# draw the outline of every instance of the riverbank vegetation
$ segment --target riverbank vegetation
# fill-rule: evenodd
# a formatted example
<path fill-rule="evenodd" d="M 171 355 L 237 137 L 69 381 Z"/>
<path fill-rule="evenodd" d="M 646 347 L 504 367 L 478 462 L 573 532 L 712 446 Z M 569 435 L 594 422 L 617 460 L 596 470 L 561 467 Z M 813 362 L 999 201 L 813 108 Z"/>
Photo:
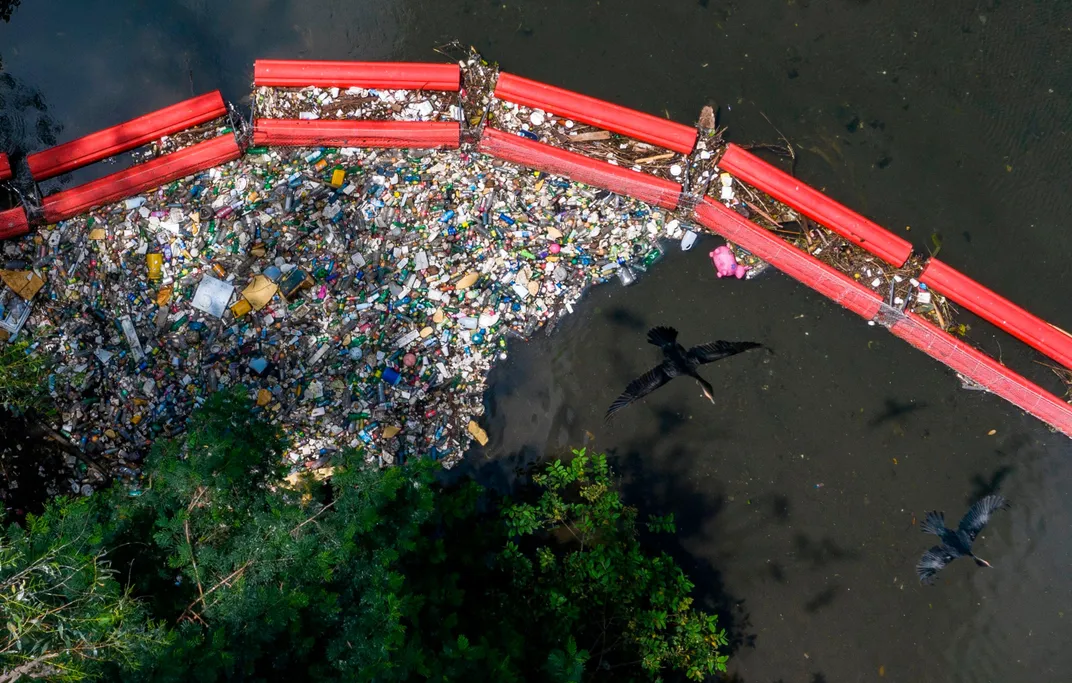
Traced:
<path fill-rule="evenodd" d="M 578 451 L 568 460 L 550 462 L 510 498 L 499 497 L 471 482 L 446 488 L 437 481 L 437 465 L 427 460 L 387 469 L 368 469 L 356 451 L 337 455 L 330 479 L 289 476 L 282 457 L 287 442 L 239 389 L 214 394 L 195 414 L 184 436 L 156 443 L 147 464 L 147 484 L 134 492 L 118 484 L 89 496 L 51 501 L 44 512 L 6 530 L 0 544 L 0 592 L 6 627 L 0 635 L 0 682 L 31 678 L 64 680 L 197 681 L 339 680 L 382 681 L 440 680 L 553 681 L 659 680 L 671 671 L 697 681 L 725 668 L 726 637 L 714 617 L 693 606 L 690 580 L 667 555 L 646 550 L 640 532 L 675 533 L 672 518 L 645 518 L 621 500 L 605 456 Z"/>

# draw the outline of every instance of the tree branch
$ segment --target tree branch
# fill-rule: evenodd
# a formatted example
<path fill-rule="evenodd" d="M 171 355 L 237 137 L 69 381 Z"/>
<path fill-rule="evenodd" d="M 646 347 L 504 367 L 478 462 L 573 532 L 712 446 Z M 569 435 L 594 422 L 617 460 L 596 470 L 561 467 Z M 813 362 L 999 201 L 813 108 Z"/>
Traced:
<path fill-rule="evenodd" d="M 62 434 L 35 417 L 28 419 L 32 428 L 31 434 L 54 441 L 60 449 L 76 458 L 95 471 L 103 477 L 106 484 L 113 480 L 112 476 L 92 457 L 79 448 Z"/>
<path fill-rule="evenodd" d="M 189 526 L 189 521 L 188 517 L 184 521 L 184 529 L 187 545 L 190 551 L 191 561 L 195 576 L 195 580 L 199 591 L 199 599 L 203 601 L 204 597 L 204 593 L 200 578 L 194 550 L 191 541 Z"/>
<path fill-rule="evenodd" d="M 14 683 L 19 680 L 22 676 L 39 677 L 39 674 L 47 674 L 49 670 L 41 671 L 35 671 L 35 669 L 44 666 L 46 662 L 59 656 L 60 653 L 56 652 L 38 657 L 14 668 L 0 673 L 0 683 Z"/>
<path fill-rule="evenodd" d="M 318 517 L 329 509 L 334 506 L 338 499 L 336 498 L 311 517 L 302 522 L 289 532 L 292 537 L 301 528 Z"/>
<path fill-rule="evenodd" d="M 245 564 L 223 579 L 188 606 L 179 620 L 181 621 L 193 607 L 199 603 L 203 603 L 205 597 L 211 594 L 221 587 L 229 582 L 233 578 L 242 573 L 255 560 L 251 557 Z M 199 619 L 200 615 L 194 615 Z"/>

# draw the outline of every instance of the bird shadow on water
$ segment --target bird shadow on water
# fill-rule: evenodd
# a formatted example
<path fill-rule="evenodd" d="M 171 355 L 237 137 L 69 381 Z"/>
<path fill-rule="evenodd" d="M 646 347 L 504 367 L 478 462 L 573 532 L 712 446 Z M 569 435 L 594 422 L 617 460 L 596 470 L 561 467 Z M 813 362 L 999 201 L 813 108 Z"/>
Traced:
<path fill-rule="evenodd" d="M 807 601 L 804 606 L 805 611 L 809 613 L 815 613 L 832 604 L 835 600 L 841 590 L 839 585 L 835 584 L 828 587 Z"/>
<path fill-rule="evenodd" d="M 675 446 L 660 456 L 656 465 L 651 458 L 657 438 L 649 442 L 642 440 L 625 447 L 607 449 L 614 467 L 622 477 L 622 490 L 625 501 L 639 509 L 642 517 L 673 513 L 676 529 L 674 534 L 642 534 L 643 542 L 653 549 L 665 552 L 684 570 L 694 585 L 693 596 L 697 607 L 716 615 L 720 627 L 726 631 L 729 646 L 726 653 L 731 655 L 744 647 L 755 648 L 757 635 L 752 632 L 750 618 L 744 600 L 730 594 L 723 582 L 722 573 L 710 560 L 689 550 L 687 544 L 692 540 L 708 545 L 704 529 L 722 512 L 725 502 L 722 495 L 698 489 L 690 480 L 689 459 L 685 447 Z M 673 423 L 681 418 L 669 410 L 666 415 L 660 415 L 660 422 Z"/>
<path fill-rule="evenodd" d="M 639 317 L 627 309 L 621 307 L 617 307 L 605 313 L 606 318 L 615 325 L 634 332 L 646 332 L 649 326 Z"/>
<path fill-rule="evenodd" d="M 974 475 L 971 481 L 972 491 L 965 502 L 970 505 L 987 496 L 999 492 L 1001 486 L 1004 482 L 1015 469 L 1012 465 L 1006 465 L 998 468 L 992 475 L 978 474 Z"/>
<path fill-rule="evenodd" d="M 813 539 L 801 533 L 795 536 L 794 541 L 795 553 L 799 561 L 807 562 L 813 568 L 822 568 L 836 562 L 854 560 L 860 556 L 854 551 L 843 548 L 829 538 Z"/>
<path fill-rule="evenodd" d="M 878 427 L 890 421 L 897 421 L 905 416 L 927 407 L 928 403 L 920 403 L 911 401 L 902 404 L 893 398 L 887 398 L 884 402 L 884 410 L 869 421 L 868 425 L 873 428 Z"/>

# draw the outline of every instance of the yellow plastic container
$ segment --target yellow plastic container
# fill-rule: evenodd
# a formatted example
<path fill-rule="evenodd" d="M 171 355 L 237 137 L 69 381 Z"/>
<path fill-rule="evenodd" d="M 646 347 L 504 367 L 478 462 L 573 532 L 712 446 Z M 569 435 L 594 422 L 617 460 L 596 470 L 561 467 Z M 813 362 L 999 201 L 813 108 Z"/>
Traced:
<path fill-rule="evenodd" d="M 150 281 L 159 281 L 162 277 L 163 254 L 157 253 L 151 253 L 146 255 L 146 260 L 148 268 L 148 277 Z"/>
<path fill-rule="evenodd" d="M 342 169 L 335 169 L 332 174 L 331 185 L 334 187 L 338 188 L 342 186 L 345 176 L 345 171 Z"/>
<path fill-rule="evenodd" d="M 235 318 L 240 318 L 249 313 L 252 309 L 251 305 L 245 298 L 241 298 L 231 306 L 231 311 Z"/>

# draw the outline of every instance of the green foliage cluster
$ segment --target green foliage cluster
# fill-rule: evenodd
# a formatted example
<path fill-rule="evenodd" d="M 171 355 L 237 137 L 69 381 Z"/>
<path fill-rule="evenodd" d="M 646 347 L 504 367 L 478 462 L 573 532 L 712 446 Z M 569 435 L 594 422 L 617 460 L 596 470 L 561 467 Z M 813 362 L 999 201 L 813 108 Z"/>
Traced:
<path fill-rule="evenodd" d="M 32 651 L 0 650 L 0 668 L 9 673 L 33 657 L 48 656 L 49 665 L 75 681 L 79 676 L 134 681 L 449 681 L 565 681 L 656 680 L 669 671 L 697 680 L 724 668 L 726 639 L 712 616 L 693 608 L 690 581 L 667 555 L 646 553 L 637 537 L 638 512 L 622 503 L 604 456 L 578 451 L 569 463 L 552 462 L 520 500 L 500 501 L 473 483 L 446 489 L 436 482 L 437 467 L 427 460 L 388 470 L 365 469 L 357 453 L 342 454 L 329 483 L 286 481 L 282 458 L 286 443 L 239 390 L 216 393 L 194 417 L 185 436 L 158 444 L 150 459 L 151 485 L 137 497 L 117 489 L 74 503 L 54 504 L 25 530 L 9 529 L 0 548 L 3 587 L 22 580 L 22 617 L 4 616 Z M 672 518 L 648 519 L 650 530 L 673 533 Z M 43 563 L 67 568 L 61 571 L 39 571 Z M 45 618 L 28 627 L 35 611 Z"/>
<path fill-rule="evenodd" d="M 150 621 L 142 607 L 121 584 L 101 547 L 102 528 L 94 521 L 100 517 L 99 500 L 76 499 L 52 504 L 46 516 L 29 518 L 27 529 L 13 526 L 0 539 L 0 613 L 5 625 L 0 637 L 0 682 L 16 681 L 21 677 L 66 681 L 82 680 L 104 660 L 120 666 L 134 666 L 139 658 L 157 650 L 167 642 L 164 630 Z"/>
<path fill-rule="evenodd" d="M 16 414 L 21 414 L 32 408 L 42 408 L 39 404 L 41 398 L 46 395 L 47 361 L 40 353 L 30 353 L 29 345 L 25 340 L 12 343 L 0 342 L 0 408 L 7 409 Z"/>
<path fill-rule="evenodd" d="M 613 487 L 605 454 L 588 456 L 582 449 L 568 465 L 556 460 L 533 480 L 544 491 L 535 504 L 517 503 L 506 507 L 503 514 L 512 537 L 537 537 L 529 552 L 511 539 L 502 553 L 518 597 L 537 623 L 566 631 L 592 647 L 579 653 L 580 658 L 591 655 L 597 672 L 636 664 L 654 679 L 664 668 L 679 671 L 694 681 L 724 669 L 727 658 L 717 649 L 727 645 L 726 635 L 717 625 L 716 618 L 693 608 L 692 583 L 669 556 L 646 554 L 637 537 L 637 510 L 624 505 Z M 645 523 L 651 532 L 674 533 L 673 516 L 651 518 Z M 546 538 L 568 534 L 564 543 L 547 543 Z"/>

